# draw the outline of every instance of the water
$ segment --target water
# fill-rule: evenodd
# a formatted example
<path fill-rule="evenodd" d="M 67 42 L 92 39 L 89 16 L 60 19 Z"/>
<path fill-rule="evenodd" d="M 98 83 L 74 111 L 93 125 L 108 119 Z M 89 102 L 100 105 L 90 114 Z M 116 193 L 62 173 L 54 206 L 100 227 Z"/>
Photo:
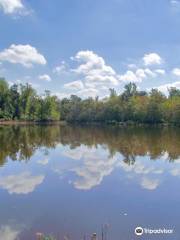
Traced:
<path fill-rule="evenodd" d="M 104 240 L 162 239 L 180 239 L 180 128 L 162 128 L 154 127 L 140 128 L 128 127 L 124 128 L 108 127 L 37 126 L 0 126 L 0 240 L 29 240 L 36 239 L 35 234 L 41 232 L 54 235 L 58 239 L 71 239 L 75 240 L 88 239 L 91 234 L 96 232 L 100 240 L 103 227 Z M 134 230 L 137 226 L 149 228 L 163 228 L 174 229 L 174 233 L 170 235 L 144 235 L 140 237 L 135 237 Z"/>

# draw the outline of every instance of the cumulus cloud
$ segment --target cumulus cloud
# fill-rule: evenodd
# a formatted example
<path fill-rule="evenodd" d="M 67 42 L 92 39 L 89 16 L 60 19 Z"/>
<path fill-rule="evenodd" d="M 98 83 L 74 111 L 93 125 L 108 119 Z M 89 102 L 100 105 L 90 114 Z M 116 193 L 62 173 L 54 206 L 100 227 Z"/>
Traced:
<path fill-rule="evenodd" d="M 126 73 L 120 76 L 120 80 L 124 82 L 141 82 L 141 78 L 140 80 L 133 71 L 128 70 Z"/>
<path fill-rule="evenodd" d="M 0 178 L 0 187 L 1 187 L 9 192 L 9 194 L 26 194 L 30 193 L 34 191 L 36 187 L 42 183 L 44 179 L 44 176 L 42 175 L 36 176 L 32 176 L 31 173 L 27 172 L 24 172 L 18 175 L 11 175 L 3 177 Z"/>
<path fill-rule="evenodd" d="M 52 71 L 55 73 L 61 73 L 65 71 L 72 75 L 73 80 L 77 78 L 77 80 L 64 84 L 64 89 L 72 92 L 70 94 L 75 94 L 84 97 L 94 97 L 98 95 L 100 96 L 111 87 L 119 86 L 120 80 L 119 76 L 116 72 L 111 66 L 107 65 L 104 59 L 100 56 L 92 51 L 86 50 L 84 51 L 79 51 L 75 56 L 70 58 L 78 65 L 74 68 L 67 68 L 67 65 L 64 61 L 60 66 L 58 66 Z"/>
<path fill-rule="evenodd" d="M 42 75 L 40 75 L 39 78 L 41 80 L 49 82 L 52 80 L 50 76 L 46 74 Z"/>
<path fill-rule="evenodd" d="M 168 89 L 172 88 L 173 87 L 179 89 L 180 89 L 180 81 L 176 81 L 176 82 L 165 84 L 161 85 L 157 87 L 156 88 L 160 91 L 167 95 L 168 93 Z"/>
<path fill-rule="evenodd" d="M 180 68 L 174 68 L 172 71 L 172 72 L 174 75 L 179 77 L 180 75 Z"/>
<path fill-rule="evenodd" d="M 37 51 L 37 49 L 29 45 L 18 45 L 12 44 L 9 48 L 4 50 L 1 52 L 0 53 L 0 61 L 6 61 L 15 64 L 20 64 L 26 67 L 31 67 L 35 64 L 45 65 L 46 64 L 46 60 L 44 56 Z"/>
<path fill-rule="evenodd" d="M 124 74 L 119 76 L 119 79 L 124 82 L 132 82 L 136 83 L 141 82 L 145 79 L 150 78 L 148 77 L 153 77 L 153 78 L 157 76 L 157 74 L 151 70 L 147 68 L 143 69 L 144 68 L 141 68 L 137 69 L 135 71 L 129 70 Z"/>
<path fill-rule="evenodd" d="M 166 74 L 165 70 L 156 66 L 164 62 L 162 58 L 156 53 L 152 53 L 144 55 L 140 62 L 135 64 L 133 63 L 128 65 L 128 70 L 123 73 L 117 72 L 110 66 L 105 62 L 104 58 L 92 51 L 86 50 L 83 51 L 79 51 L 75 56 L 70 58 L 78 65 L 73 68 L 68 67 L 68 71 L 74 81 L 64 84 L 64 93 L 56 93 L 60 96 L 65 95 L 68 97 L 72 94 L 75 94 L 81 97 L 94 97 L 98 96 L 103 97 L 108 96 L 108 88 L 114 88 L 119 90 L 120 86 L 130 82 L 141 83 L 145 80 L 149 80 L 153 78 L 161 78 Z M 66 70 L 67 70 L 65 61 L 54 69 L 53 72 L 57 73 L 61 73 Z"/>
<path fill-rule="evenodd" d="M 88 84 L 92 84 L 94 87 L 97 86 L 106 84 L 115 85 L 113 86 L 118 85 L 118 81 L 119 81 L 118 75 L 112 67 L 106 64 L 104 59 L 92 51 L 79 51 L 73 59 L 81 64 L 77 67 L 78 68 L 71 70 L 75 73 L 83 77 L 84 81 Z"/>
<path fill-rule="evenodd" d="M 155 71 L 157 74 L 164 75 L 166 74 L 166 71 L 163 69 L 156 69 Z"/>
<path fill-rule="evenodd" d="M 162 64 L 163 61 L 161 57 L 156 53 L 152 53 L 148 54 L 145 54 L 143 58 L 143 61 L 145 66 L 156 65 Z"/>
<path fill-rule="evenodd" d="M 3 240 L 16 240 L 20 232 L 20 231 L 13 228 L 7 225 L 5 225 L 1 227 L 0 230 L 0 238 Z"/>
<path fill-rule="evenodd" d="M 7 14 L 22 13 L 25 11 L 25 8 L 21 0 L 0 0 L 0 7 L 6 15 Z"/>
<path fill-rule="evenodd" d="M 71 90 L 82 90 L 84 87 L 83 83 L 81 82 L 83 81 L 75 81 L 65 84 L 64 85 L 65 88 Z"/>

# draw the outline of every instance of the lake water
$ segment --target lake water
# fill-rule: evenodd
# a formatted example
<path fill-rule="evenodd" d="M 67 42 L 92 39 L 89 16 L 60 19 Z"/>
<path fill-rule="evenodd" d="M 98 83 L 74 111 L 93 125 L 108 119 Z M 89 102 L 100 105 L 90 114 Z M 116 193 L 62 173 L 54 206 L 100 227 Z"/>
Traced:
<path fill-rule="evenodd" d="M 171 240 L 180 239 L 180 128 L 167 128 L 149 127 L 145 128 L 125 127 L 94 127 L 50 126 L 0 126 L 0 240 L 29 240 L 36 239 L 36 233 L 41 232 L 54 235 L 57 239 L 88 240 L 90 235 L 96 231 L 99 240 L 101 240 L 103 231 L 103 240 L 165 239 Z M 144 235 L 137 237 L 134 233 L 134 229 L 138 226 L 151 229 L 165 228 L 174 230 L 173 234 Z"/>

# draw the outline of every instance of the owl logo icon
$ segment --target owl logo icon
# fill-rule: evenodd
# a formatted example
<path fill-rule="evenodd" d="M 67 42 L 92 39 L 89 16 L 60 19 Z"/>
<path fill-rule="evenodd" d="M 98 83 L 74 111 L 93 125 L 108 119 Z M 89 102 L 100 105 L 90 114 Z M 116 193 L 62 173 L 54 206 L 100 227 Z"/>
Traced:
<path fill-rule="evenodd" d="M 135 233 L 138 237 L 139 236 L 143 235 L 143 228 L 141 227 L 136 227 L 135 229 Z"/>

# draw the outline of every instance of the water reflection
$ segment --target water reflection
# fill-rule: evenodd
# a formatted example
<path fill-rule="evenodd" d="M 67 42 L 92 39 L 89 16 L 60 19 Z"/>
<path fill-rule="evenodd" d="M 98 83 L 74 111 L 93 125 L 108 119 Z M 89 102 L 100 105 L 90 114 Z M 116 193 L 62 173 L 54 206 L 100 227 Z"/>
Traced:
<path fill-rule="evenodd" d="M 113 127 L 99 128 L 95 127 L 49 126 L 33 126 L 23 127 L 15 126 L 11 127 L 7 126 L 0 129 L 0 162 L 2 167 L 8 159 L 22 161 L 26 162 L 30 160 L 35 153 L 39 151 L 44 153 L 44 158 L 37 160 L 37 164 L 44 166 L 51 165 L 50 169 L 63 177 L 67 172 L 73 172 L 77 178 L 69 181 L 76 189 L 85 190 L 89 190 L 101 183 L 104 177 L 110 175 L 116 169 L 120 169 L 128 173 L 126 177 L 130 179 L 138 177 L 139 184 L 146 189 L 153 190 L 157 188 L 161 182 L 160 177 L 168 166 L 169 172 L 172 176 L 180 176 L 180 136 L 178 128 L 133 128 L 119 128 Z M 14 193 L 19 194 L 26 194 L 34 191 L 35 188 L 43 182 L 45 177 L 44 173 L 39 175 L 34 175 L 28 171 L 15 174 L 0 176 L 0 187 L 7 190 L 10 194 Z M 50 164 L 49 153 L 53 148 L 55 153 L 60 148 L 60 155 L 68 159 L 64 165 L 61 161 L 57 161 L 52 164 Z M 174 165 L 167 165 L 167 161 L 177 163 Z M 153 163 L 148 160 L 157 160 Z"/>
<path fill-rule="evenodd" d="M 6 176 L 0 178 L 0 187 L 7 190 L 10 194 L 16 193 L 17 194 L 27 194 L 33 192 L 36 187 L 37 186 L 43 182 L 44 178 L 44 176 L 42 175 L 36 176 L 32 176 L 30 172 L 23 172 L 21 173 L 16 175 L 12 175 Z"/>
<path fill-rule="evenodd" d="M 56 148 L 60 143 L 64 146 L 69 146 L 70 149 L 75 149 L 83 144 L 89 148 L 95 148 L 99 145 L 108 150 L 111 157 L 113 157 L 117 152 L 122 154 L 124 157 L 124 162 L 129 165 L 134 164 L 137 156 L 142 156 L 149 155 L 151 160 L 155 160 L 161 157 L 166 157 L 166 159 L 170 161 L 177 160 L 180 155 L 180 128 L 157 128 L 159 127 L 135 128 L 134 127 L 128 128 L 104 127 L 105 128 L 92 127 L 50 126 L 34 126 L 24 127 L 12 126 L 14 127 L 6 126 L 0 128 L 0 164 L 3 165 L 9 158 L 12 160 L 28 160 L 32 157 L 36 150 L 44 147 L 44 151 L 48 154 L 48 150 Z M 78 151 L 78 156 L 83 153 Z M 76 154 L 73 151 L 72 154 Z"/>
<path fill-rule="evenodd" d="M 1 227 L 0 230 L 0 235 L 1 239 L 6 240 L 13 240 L 17 239 L 18 235 L 19 235 L 20 231 L 11 227 L 12 226 L 5 225 Z"/>
<path fill-rule="evenodd" d="M 178 208 L 180 199 L 179 188 L 180 166 L 180 128 L 138 128 L 130 127 L 126 128 L 106 127 L 38 126 L 0 126 L 0 197 L 1 201 L 0 228 L 0 236 L 3 236 L 3 240 L 29 240 L 34 238 L 36 232 L 43 232 L 52 233 L 59 239 L 69 235 L 73 240 L 82 238 L 83 234 L 96 232 L 100 234 L 101 225 L 108 222 L 112 228 L 111 233 L 112 239 L 116 239 L 122 231 L 125 240 L 133 239 L 133 231 L 137 224 L 148 226 L 156 223 L 160 227 L 168 224 L 167 214 L 173 220 L 174 227 L 178 226 L 178 221 L 180 214 Z M 147 209 L 141 208 L 147 205 L 152 206 Z M 137 198 L 139 201 L 130 201 Z"/>

